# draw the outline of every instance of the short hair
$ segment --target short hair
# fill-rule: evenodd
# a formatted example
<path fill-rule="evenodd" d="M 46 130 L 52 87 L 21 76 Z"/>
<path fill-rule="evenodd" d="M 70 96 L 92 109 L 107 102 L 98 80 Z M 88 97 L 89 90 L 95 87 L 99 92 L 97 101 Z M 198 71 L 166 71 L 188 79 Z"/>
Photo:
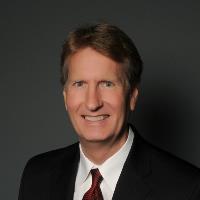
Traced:
<path fill-rule="evenodd" d="M 136 47 L 132 40 L 121 30 L 117 27 L 113 25 L 106 23 L 97 23 L 99 24 L 81 26 L 72 32 L 70 32 L 66 40 L 63 45 L 61 56 L 61 76 L 60 80 L 62 85 L 64 86 L 67 80 L 68 76 L 68 67 L 65 61 L 69 59 L 74 54 L 80 50 L 89 47 L 119 63 L 125 64 L 122 71 L 125 76 L 125 83 L 127 83 L 129 89 L 134 89 L 140 81 L 143 67 L 143 63 Z"/>

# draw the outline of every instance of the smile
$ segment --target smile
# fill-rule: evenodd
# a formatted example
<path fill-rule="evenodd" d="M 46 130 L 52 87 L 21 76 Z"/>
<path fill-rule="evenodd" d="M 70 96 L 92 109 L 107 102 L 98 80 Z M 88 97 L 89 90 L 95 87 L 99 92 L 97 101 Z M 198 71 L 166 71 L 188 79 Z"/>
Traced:
<path fill-rule="evenodd" d="M 109 115 L 100 115 L 96 116 L 86 115 L 82 115 L 83 118 L 88 121 L 94 122 L 101 121 L 109 117 Z"/>

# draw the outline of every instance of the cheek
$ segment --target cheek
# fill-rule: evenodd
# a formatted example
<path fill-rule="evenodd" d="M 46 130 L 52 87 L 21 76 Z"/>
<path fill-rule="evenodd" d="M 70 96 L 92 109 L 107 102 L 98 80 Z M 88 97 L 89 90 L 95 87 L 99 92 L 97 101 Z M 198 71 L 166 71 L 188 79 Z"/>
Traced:
<path fill-rule="evenodd" d="M 67 107 L 68 112 L 69 111 L 73 111 L 77 109 L 83 100 L 83 95 L 82 95 L 79 93 L 71 91 L 68 91 L 66 96 L 66 100 L 65 103 Z"/>
<path fill-rule="evenodd" d="M 125 103 L 125 98 L 123 93 L 121 92 L 110 92 L 110 93 L 108 92 L 104 97 L 104 102 L 106 102 L 112 107 L 114 112 L 116 113 L 120 112 L 120 113 L 124 111 L 126 106 Z"/>

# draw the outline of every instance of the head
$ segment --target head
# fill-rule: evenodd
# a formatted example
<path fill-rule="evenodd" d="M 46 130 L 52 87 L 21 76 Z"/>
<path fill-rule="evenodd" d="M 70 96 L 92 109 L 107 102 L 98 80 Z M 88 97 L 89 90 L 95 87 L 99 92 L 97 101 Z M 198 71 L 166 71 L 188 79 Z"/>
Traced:
<path fill-rule="evenodd" d="M 129 110 L 134 110 L 138 92 L 137 87 L 140 81 L 140 77 L 142 72 L 142 62 L 137 50 L 131 39 L 122 31 L 118 27 L 103 23 L 82 27 L 77 29 L 69 34 L 67 39 L 64 44 L 61 59 L 61 82 L 64 87 L 63 92 L 65 104 L 70 118 L 75 129 L 79 136 L 81 142 L 104 142 L 111 141 L 114 143 L 124 132 L 127 121 Z"/>
<path fill-rule="evenodd" d="M 68 62 L 71 56 L 80 50 L 89 47 L 93 49 L 103 55 L 110 58 L 118 63 L 124 64 L 121 70 L 121 74 L 123 79 L 125 88 L 130 94 L 134 88 L 138 86 L 139 82 L 140 82 L 143 65 L 141 58 L 132 40 L 121 30 L 117 27 L 106 23 L 100 23 L 94 25 L 84 26 L 77 29 L 69 34 L 63 46 L 61 57 L 61 78 L 60 80 L 62 85 L 64 86 L 68 78 Z"/>

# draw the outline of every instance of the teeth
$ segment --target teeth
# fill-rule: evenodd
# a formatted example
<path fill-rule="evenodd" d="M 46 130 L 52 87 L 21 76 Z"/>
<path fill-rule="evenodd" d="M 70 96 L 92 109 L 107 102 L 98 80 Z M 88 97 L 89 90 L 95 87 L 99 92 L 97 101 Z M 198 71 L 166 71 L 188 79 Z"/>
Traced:
<path fill-rule="evenodd" d="M 99 121 L 103 120 L 109 116 L 103 115 L 99 115 L 101 116 L 84 116 L 85 119 L 89 121 L 96 122 L 94 121 Z"/>

